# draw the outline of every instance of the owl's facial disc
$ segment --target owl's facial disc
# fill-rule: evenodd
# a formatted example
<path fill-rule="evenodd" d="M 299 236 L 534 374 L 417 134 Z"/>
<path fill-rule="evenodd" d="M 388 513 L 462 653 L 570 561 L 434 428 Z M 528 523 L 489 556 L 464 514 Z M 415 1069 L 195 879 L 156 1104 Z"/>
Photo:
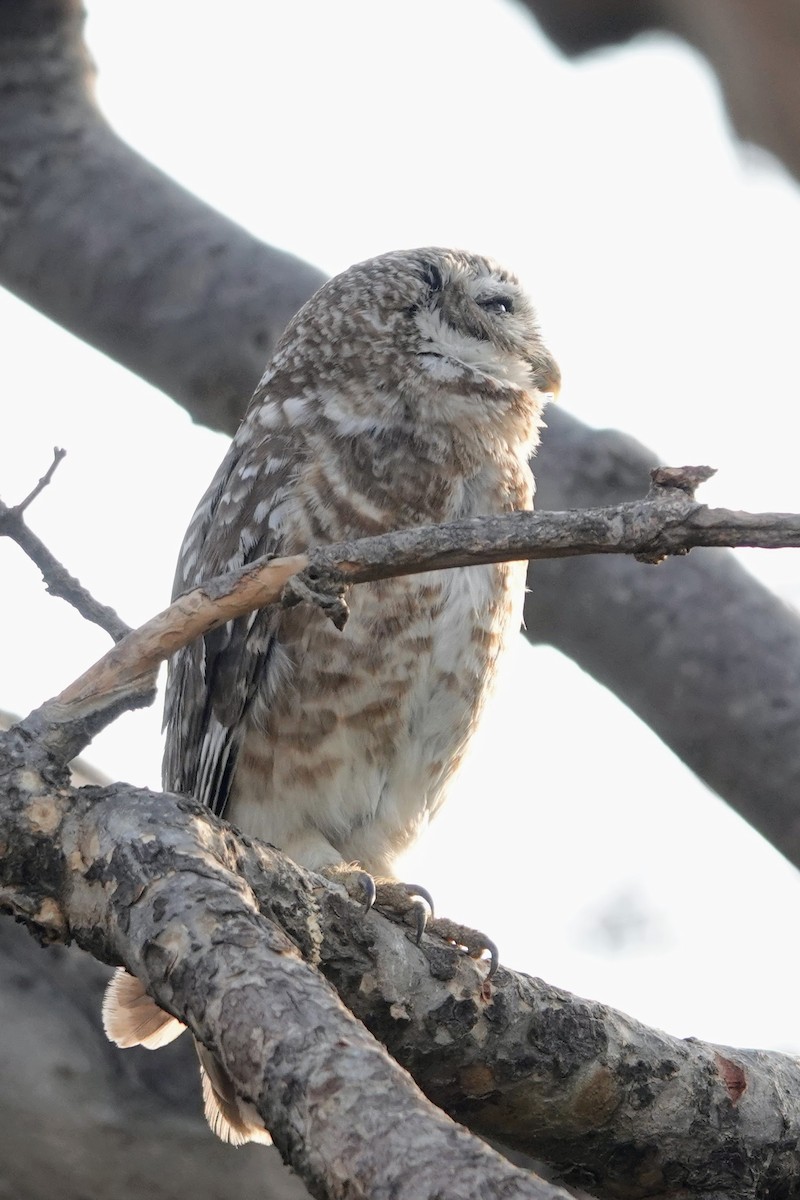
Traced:
<path fill-rule="evenodd" d="M 418 331 L 418 356 L 424 368 L 435 378 L 456 378 L 459 373 L 485 376 L 497 382 L 528 389 L 539 386 L 538 374 L 534 368 L 534 358 L 543 349 L 533 309 L 517 280 L 487 260 L 448 253 L 437 260 L 422 261 L 420 273 L 423 289 L 421 301 L 405 310 Z"/>

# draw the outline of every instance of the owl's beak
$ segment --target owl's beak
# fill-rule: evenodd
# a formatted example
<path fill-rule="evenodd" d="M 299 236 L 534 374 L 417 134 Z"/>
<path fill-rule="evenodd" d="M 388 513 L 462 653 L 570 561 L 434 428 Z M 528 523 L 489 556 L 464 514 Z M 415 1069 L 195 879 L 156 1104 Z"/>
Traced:
<path fill-rule="evenodd" d="M 532 357 L 531 362 L 533 369 L 533 377 L 537 387 L 541 392 L 550 394 L 553 401 L 557 400 L 561 389 L 561 376 L 559 367 L 553 359 L 546 352 Z"/>
<path fill-rule="evenodd" d="M 549 394 L 551 398 L 551 402 L 556 402 L 559 398 L 561 386 L 561 378 L 559 370 L 548 380 L 545 386 L 544 391 Z"/>

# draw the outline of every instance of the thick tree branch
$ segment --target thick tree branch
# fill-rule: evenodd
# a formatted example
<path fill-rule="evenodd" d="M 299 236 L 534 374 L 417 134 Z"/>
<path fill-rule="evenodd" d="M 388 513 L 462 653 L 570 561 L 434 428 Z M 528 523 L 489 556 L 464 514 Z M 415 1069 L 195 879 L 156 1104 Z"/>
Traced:
<path fill-rule="evenodd" d="M 353 1196 L 556 1196 L 562 1193 L 517 1172 L 475 1145 L 423 1100 L 305 963 L 318 964 L 356 1015 L 414 1075 L 431 1099 L 472 1128 L 544 1158 L 599 1195 L 632 1197 L 787 1194 L 800 1184 L 800 1065 L 788 1056 L 722 1048 L 667 1037 L 599 1004 L 584 1001 L 502 968 L 492 984 L 481 980 L 486 968 L 429 935 L 418 948 L 404 930 L 375 914 L 367 915 L 331 884 L 298 867 L 273 849 L 241 837 L 195 802 L 120 786 L 70 791 L 38 769 L 38 748 L 14 731 L 2 736 L 5 801 L 0 807 L 1 902 L 46 941 L 70 938 L 104 961 L 122 961 L 145 980 L 153 995 L 220 1055 L 242 1093 L 256 1103 L 283 1153 L 318 1195 L 344 1195 L 343 1163 Z"/>
<path fill-rule="evenodd" d="M 43 1200 L 52 1196 L 54 1176 L 58 1178 L 59 1200 L 175 1200 L 179 1194 L 197 1200 L 265 1200 L 309 1200 L 305 1187 L 281 1163 L 277 1152 L 253 1145 L 235 1152 L 207 1132 L 198 1085 L 197 1060 L 190 1037 L 181 1038 L 156 1055 L 140 1048 L 123 1054 L 103 1036 L 99 1013 L 111 970 L 76 947 L 52 946 L 45 955 L 21 924 L 0 919 L 0 1026 L 3 1030 L 0 1081 L 0 1195 L 27 1200 Z M 80 759 L 71 763 L 73 785 L 108 786 L 112 781 Z M 0 730 L 6 730 L 20 718 L 0 711 Z"/>
<path fill-rule="evenodd" d="M 317 1197 L 437 1197 L 467 1200 L 493 1194 L 537 1200 L 566 1200 L 562 1191 L 513 1166 L 458 1127 L 430 1103 L 346 1009 L 273 918 L 288 904 L 306 916 L 298 947 L 313 964 L 318 960 L 319 930 L 311 876 L 290 872 L 291 891 L 279 879 L 286 864 L 264 876 L 263 865 L 277 862 L 274 852 L 236 839 L 225 826 L 210 822 L 203 806 L 126 788 L 69 790 L 34 767 L 30 743 L 18 730 L 2 735 L 7 799 L 2 808 L 0 904 L 25 922 L 43 942 L 73 940 L 103 961 L 120 961 L 145 980 L 162 1007 L 186 1020 L 196 1037 L 213 1048 L 242 1095 L 256 1105 L 282 1153 Z M 240 853 L 254 866 L 255 892 L 241 871 Z"/>
<path fill-rule="evenodd" d="M 246 1146 L 235 1152 L 208 1133 L 198 1087 L 197 1060 L 190 1037 L 183 1037 L 156 1055 L 142 1049 L 123 1054 L 103 1036 L 99 1013 L 110 970 L 76 947 L 52 946 L 45 954 L 20 925 L 0 917 L 0 1020 L 3 1030 L 0 1082 L 0 1188 L 10 1200 L 51 1200 L 56 1179 L 59 1200 L 230 1200 L 309 1200 L 305 1187 L 280 1161 L 278 1153 L 259 1146 Z"/>
<path fill-rule="evenodd" d="M 704 54 L 720 83 L 730 117 L 740 137 L 765 147 L 778 157 L 795 176 L 800 178 L 800 89 L 796 67 L 800 48 L 800 37 L 795 0 L 761 0 L 757 5 L 745 0 L 591 0 L 523 0 L 553 40 L 568 54 L 577 54 L 625 41 L 651 30 L 673 32 Z"/>

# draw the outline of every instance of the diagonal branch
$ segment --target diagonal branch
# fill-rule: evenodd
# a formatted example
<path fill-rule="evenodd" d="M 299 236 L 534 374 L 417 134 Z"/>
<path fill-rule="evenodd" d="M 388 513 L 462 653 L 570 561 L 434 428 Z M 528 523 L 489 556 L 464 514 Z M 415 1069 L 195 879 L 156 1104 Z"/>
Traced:
<path fill-rule="evenodd" d="M 128 703 L 148 703 L 158 666 L 188 642 L 253 610 L 284 599 L 294 603 L 302 595 L 309 595 L 330 607 L 330 590 L 377 579 L 498 561 L 568 557 L 590 554 L 631 555 L 650 563 L 669 555 L 682 555 L 695 546 L 721 545 L 800 546 L 800 517 L 789 514 L 753 514 L 706 508 L 694 500 L 690 474 L 698 467 L 653 472 L 654 485 L 647 499 L 607 508 L 558 513 L 515 513 L 503 516 L 473 518 L 436 526 L 421 527 L 331 545 L 287 558 L 261 559 L 207 582 L 178 598 L 173 604 L 124 639 L 62 693 L 36 713 L 36 733 L 63 762 L 83 748 L 88 729 L 90 737 Z M 91 717 L 90 726 L 79 729 L 75 722 L 77 716 Z M 339 620 L 341 605 L 334 605 Z"/>
<path fill-rule="evenodd" d="M 704 550 L 665 563 L 658 571 L 643 571 L 632 558 L 602 555 L 539 562 L 531 566 L 525 608 L 525 638 L 551 645 L 572 659 L 626 704 L 703 780 L 796 866 L 800 864 L 800 615 L 756 579 L 734 555 L 718 550 Z M 591 432 L 563 411 L 548 416 L 550 470 L 539 457 L 535 463 L 539 507 L 553 509 L 635 501 L 642 492 L 642 481 L 656 464 L 655 455 L 616 431 Z"/>
<path fill-rule="evenodd" d="M 546 1160 L 598 1195 L 629 1198 L 791 1195 L 800 1187 L 800 1063 L 787 1055 L 731 1049 L 668 1037 L 608 1008 L 502 968 L 489 984 L 484 966 L 428 934 L 418 948 L 409 932 L 354 903 L 331 883 L 293 864 L 275 849 L 242 837 L 197 802 L 123 786 L 74 790 L 54 787 L 36 767 L 35 745 L 15 731 L 0 736 L 5 796 L 0 804 L 0 839 L 9 849 L 0 862 L 0 902 L 44 941 L 72 939 L 102 961 L 122 961 L 145 981 L 151 994 L 219 1055 L 241 1094 L 256 1104 L 284 1156 L 318 1196 L 468 1199 L 475 1195 L 561 1198 L 564 1193 L 514 1169 L 459 1130 L 428 1102 L 342 1005 L 314 968 L 332 983 L 346 1005 L 412 1074 L 433 1102 L 470 1128 Z"/>
<path fill-rule="evenodd" d="M 263 243 L 181 187 L 124 143 L 103 119 L 94 99 L 94 69 L 82 38 L 84 14 L 80 0 L 4 0 L 0 7 L 0 161 L 4 166 L 0 203 L 0 284 L 184 404 L 198 421 L 235 428 L 241 416 L 243 398 L 249 396 L 287 321 L 324 281 L 324 274 L 294 256 Z"/>
<path fill-rule="evenodd" d="M 759 144 L 778 157 L 797 179 L 800 175 L 800 107 L 797 93 L 796 66 L 800 43 L 794 0 L 770 0 L 762 4 L 689 4 L 681 0 L 524 0 L 525 4 L 564 53 L 574 55 L 623 42 L 650 31 L 666 31 L 683 39 L 705 56 L 716 75 L 732 123 L 741 138 Z"/>
<path fill-rule="evenodd" d="M 253 1102 L 284 1156 L 316 1196 L 409 1200 L 422 1196 L 469 1200 L 492 1194 L 523 1200 L 566 1200 L 565 1192 L 510 1164 L 439 1111 L 341 1003 L 334 991 L 300 953 L 317 963 L 320 938 L 313 879 L 271 851 L 238 838 L 199 804 L 125 787 L 75 791 L 50 784 L 31 764 L 31 743 L 15 731 L 1 736 L 7 802 L 0 807 L 0 839 L 8 847 L 0 871 L 0 904 L 34 930 L 43 942 L 74 940 L 103 961 L 120 961 L 142 978 L 162 1007 L 184 1019 L 198 1039 L 214 1050 L 242 1096 Z M 306 918 L 292 923 L 300 948 L 280 926 L 284 905 Z M 250 882 L 240 873 L 243 860 L 251 864 Z"/>

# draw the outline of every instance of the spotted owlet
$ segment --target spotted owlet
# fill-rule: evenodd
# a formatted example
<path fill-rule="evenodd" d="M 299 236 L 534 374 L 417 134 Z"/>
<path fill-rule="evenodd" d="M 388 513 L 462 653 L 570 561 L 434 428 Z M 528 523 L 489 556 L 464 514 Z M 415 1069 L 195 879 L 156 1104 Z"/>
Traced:
<path fill-rule="evenodd" d="M 533 308 L 514 276 L 483 257 L 440 248 L 384 254 L 353 267 L 326 283 L 289 323 L 224 460 L 191 521 L 180 553 L 173 595 L 264 555 L 289 555 L 317 545 L 413 526 L 532 508 L 533 482 L 527 461 L 538 440 L 542 403 L 558 386 L 558 369 L 541 340 Z M 340 632 L 318 608 L 272 606 L 230 623 L 177 653 L 170 665 L 166 704 L 165 788 L 194 795 L 247 833 L 271 842 L 311 870 L 352 863 L 379 877 L 391 877 L 394 858 L 408 847 L 440 805 L 477 723 L 503 647 L 520 627 L 525 565 L 500 563 L 394 578 L 352 588 L 349 621 Z M 119 1045 L 164 1045 L 183 1028 L 154 1005 L 135 979 L 119 971 L 103 1005 L 107 1032 Z M 200 1046 L 207 1119 L 218 1134 L 234 1143 L 265 1135 L 254 1112 L 238 1098 L 213 1055 Z"/>

